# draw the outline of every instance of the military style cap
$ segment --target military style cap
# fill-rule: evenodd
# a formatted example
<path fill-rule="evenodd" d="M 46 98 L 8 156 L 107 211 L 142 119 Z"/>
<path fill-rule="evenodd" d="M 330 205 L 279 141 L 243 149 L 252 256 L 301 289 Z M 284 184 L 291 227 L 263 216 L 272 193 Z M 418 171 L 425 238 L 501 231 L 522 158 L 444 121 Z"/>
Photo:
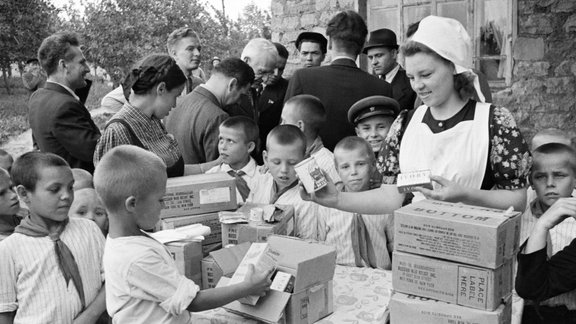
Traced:
<path fill-rule="evenodd" d="M 300 49 L 300 45 L 303 40 L 312 40 L 320 44 L 321 50 L 324 55 L 327 51 L 327 39 L 322 34 L 315 32 L 303 32 L 298 35 L 298 36 L 295 42 L 296 49 Z"/>
<path fill-rule="evenodd" d="M 400 111 L 400 106 L 396 100 L 383 96 L 371 96 L 360 100 L 351 106 L 348 112 L 348 119 L 350 123 L 355 124 L 364 119 L 378 115 L 385 116 L 396 117 Z"/>

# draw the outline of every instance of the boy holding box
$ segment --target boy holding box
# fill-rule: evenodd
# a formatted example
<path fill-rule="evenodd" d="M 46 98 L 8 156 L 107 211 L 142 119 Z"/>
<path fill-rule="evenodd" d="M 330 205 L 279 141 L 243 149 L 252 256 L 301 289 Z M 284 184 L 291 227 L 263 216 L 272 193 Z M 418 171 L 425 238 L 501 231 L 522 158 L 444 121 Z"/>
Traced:
<path fill-rule="evenodd" d="M 294 205 L 295 234 L 301 238 L 308 239 L 317 239 L 317 222 L 316 215 L 318 205 L 312 202 L 302 200 L 299 193 L 298 179 L 296 175 L 295 166 L 304 159 L 306 147 L 306 138 L 297 126 L 289 125 L 278 125 L 267 135 L 266 149 L 263 153 L 264 162 L 269 171 L 264 174 L 259 174 L 254 184 L 254 188 L 247 202 L 266 204 Z"/>
<path fill-rule="evenodd" d="M 314 157 L 319 167 L 323 170 L 330 176 L 334 183 L 341 182 L 334 164 L 334 156 L 332 152 L 324 147 L 322 140 L 319 135 L 320 130 L 324 126 L 326 119 L 326 114 L 324 106 L 320 100 L 315 96 L 303 94 L 295 96 L 289 99 L 284 105 L 281 117 L 281 123 L 284 124 L 297 126 L 303 133 L 306 139 L 306 147 L 305 158 L 310 157 Z"/>
<path fill-rule="evenodd" d="M 522 297 L 533 300 L 540 304 L 538 312 L 534 305 L 527 305 L 524 310 L 523 323 L 572 323 L 563 321 L 569 318 L 576 318 L 576 279 L 574 279 L 576 247 L 576 219 L 576 199 L 571 196 L 576 184 L 576 151 L 568 145 L 557 143 L 549 143 L 537 147 L 533 153 L 533 166 L 530 178 L 532 187 L 536 191 L 537 198 L 530 203 L 530 207 L 522 217 L 532 219 L 532 222 L 523 222 L 523 226 L 531 226 L 531 228 L 523 228 L 522 232 L 532 231 L 524 250 L 520 252 L 516 287 L 518 294 Z M 546 258 L 554 255 L 547 263 Z M 569 253 L 572 259 L 565 259 Z M 543 316 L 541 321 L 537 313 Z M 559 295 L 564 292 L 570 292 L 565 294 Z"/>
<path fill-rule="evenodd" d="M 265 293 L 271 284 L 267 273 L 255 273 L 252 266 L 246 280 L 236 285 L 200 291 L 196 284 L 179 273 L 170 254 L 162 244 L 142 231 L 154 228 L 159 219 L 160 211 L 163 205 L 167 179 L 164 162 L 154 154 L 137 147 L 122 145 L 111 150 L 103 157 L 95 171 L 94 181 L 96 189 L 109 213 L 109 233 L 105 249 L 104 258 L 107 292 L 106 298 L 107 308 L 115 323 L 191 323 L 190 311 L 199 311 L 219 307 L 239 298 L 250 295 L 259 295 Z"/>
<path fill-rule="evenodd" d="M 98 227 L 92 221 L 68 217 L 69 208 L 74 198 L 72 172 L 66 161 L 57 155 L 49 153 L 29 152 L 18 158 L 12 168 L 12 177 L 19 196 L 28 207 L 30 214 L 16 227 L 15 232 L 0 243 L 0 323 L 7 323 L 82 323 L 95 323 L 105 309 L 105 294 L 103 282 L 102 261 L 104 246 L 104 238 Z"/>
<path fill-rule="evenodd" d="M 259 136 L 259 130 L 257 124 L 250 118 L 243 116 L 237 116 L 226 119 L 219 127 L 219 136 L 218 149 L 222 163 L 210 169 L 205 173 L 211 173 L 226 172 L 236 179 L 237 195 L 237 200 L 239 204 L 245 202 L 250 192 L 253 188 L 253 180 L 258 171 L 256 161 L 249 155 L 257 148 Z"/>
<path fill-rule="evenodd" d="M 379 268 L 391 270 L 391 255 L 393 247 L 393 215 L 363 215 L 319 206 L 318 219 L 318 239 L 336 247 L 338 265 Z M 363 138 L 350 136 L 341 140 L 334 149 L 335 163 L 344 186 L 342 191 L 355 192 L 370 190 L 371 175 L 376 167 L 374 155 L 370 146 Z"/>

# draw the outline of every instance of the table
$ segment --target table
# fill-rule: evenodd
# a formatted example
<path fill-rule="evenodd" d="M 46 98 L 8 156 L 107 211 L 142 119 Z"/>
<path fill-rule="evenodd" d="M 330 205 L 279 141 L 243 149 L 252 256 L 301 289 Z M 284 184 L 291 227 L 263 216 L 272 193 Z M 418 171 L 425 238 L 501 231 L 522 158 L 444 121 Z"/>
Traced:
<path fill-rule="evenodd" d="M 316 323 L 323 324 L 341 324 L 386 323 L 389 317 L 387 306 L 391 295 L 392 285 L 392 275 L 391 271 L 376 269 L 339 266 L 337 264 L 333 280 L 334 284 L 334 313 Z M 254 324 L 259 322 L 226 311 L 221 308 L 192 314 L 192 322 L 204 324 L 222 324 L 226 323 L 239 324 Z"/>

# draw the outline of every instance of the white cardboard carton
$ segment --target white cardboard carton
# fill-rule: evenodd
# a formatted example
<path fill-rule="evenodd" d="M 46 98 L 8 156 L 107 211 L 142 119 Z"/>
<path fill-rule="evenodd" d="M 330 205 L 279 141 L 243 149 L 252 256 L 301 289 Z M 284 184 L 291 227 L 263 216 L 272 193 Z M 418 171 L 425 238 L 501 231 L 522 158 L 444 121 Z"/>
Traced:
<path fill-rule="evenodd" d="M 238 245 L 210 252 L 209 255 L 202 260 L 202 289 L 215 288 L 221 277 L 226 276 L 231 277 L 251 246 L 251 243 L 246 242 Z"/>
<path fill-rule="evenodd" d="M 166 195 L 164 197 L 165 206 L 161 211 L 160 219 L 173 217 L 200 214 L 203 214 L 225 210 L 232 210 L 237 208 L 236 191 L 235 179 L 225 173 L 216 173 L 212 174 L 204 174 L 170 178 L 167 181 Z"/>
<path fill-rule="evenodd" d="M 520 212 L 506 212 L 502 210 L 430 200 L 423 200 L 395 210 L 395 225 L 394 250 L 423 255 L 494 269 L 499 267 L 507 260 L 513 257 L 518 248 L 518 244 L 520 229 Z"/>
<path fill-rule="evenodd" d="M 175 229 L 181 227 L 193 224 L 201 224 L 210 227 L 211 233 L 204 238 L 203 245 L 209 245 L 217 243 L 221 243 L 222 237 L 222 229 L 218 217 L 218 213 L 206 213 L 208 214 L 190 215 L 160 219 L 158 226 L 159 230 Z"/>
<path fill-rule="evenodd" d="M 499 307 L 502 301 L 508 298 L 512 292 L 512 260 L 507 261 L 504 265 L 496 269 L 481 268 L 442 260 L 395 251 L 393 257 L 392 273 L 394 291 L 431 298 L 459 305 L 492 311 Z"/>
<path fill-rule="evenodd" d="M 391 323 L 408 324 L 507 324 L 511 323 L 512 310 L 510 298 L 505 304 L 501 304 L 495 311 L 489 311 L 470 308 L 422 297 L 394 292 L 389 304 L 391 319 Z"/>

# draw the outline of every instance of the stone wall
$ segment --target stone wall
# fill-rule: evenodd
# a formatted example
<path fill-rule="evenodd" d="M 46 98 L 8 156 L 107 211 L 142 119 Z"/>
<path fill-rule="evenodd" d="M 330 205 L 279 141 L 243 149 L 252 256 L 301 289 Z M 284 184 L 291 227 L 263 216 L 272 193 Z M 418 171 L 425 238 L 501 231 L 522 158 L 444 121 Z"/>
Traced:
<path fill-rule="evenodd" d="M 298 52 L 294 44 L 298 34 L 304 31 L 311 31 L 318 32 L 325 35 L 326 26 L 331 17 L 340 11 L 349 9 L 358 11 L 358 0 L 272 0 L 271 6 L 272 20 L 272 41 L 281 43 L 286 46 L 290 54 L 289 60 L 285 72 L 285 76 L 290 76 L 298 64 Z M 325 61 L 329 61 L 328 57 Z"/>
<path fill-rule="evenodd" d="M 510 109 L 514 114 L 524 136 L 529 139 L 538 131 L 545 128 L 553 127 L 565 130 L 572 138 L 576 138 L 576 0 L 518 0 L 518 36 L 514 43 L 513 54 L 514 62 L 513 83 L 511 87 L 494 94 L 495 102 Z"/>
<path fill-rule="evenodd" d="M 576 0 L 518 0 L 518 31 L 513 50 L 514 67 L 512 85 L 508 88 L 493 94 L 495 103 L 506 107 L 512 111 L 525 137 L 529 139 L 538 131 L 545 128 L 554 127 L 567 131 L 572 138 L 576 138 Z M 299 33 L 306 30 L 324 33 L 326 24 L 333 15 L 341 10 L 350 9 L 359 11 L 365 17 L 366 0 L 272 0 L 272 39 L 285 45 L 291 54 L 285 75 L 290 76 L 297 64 L 297 51 L 294 46 L 294 41 Z"/>

